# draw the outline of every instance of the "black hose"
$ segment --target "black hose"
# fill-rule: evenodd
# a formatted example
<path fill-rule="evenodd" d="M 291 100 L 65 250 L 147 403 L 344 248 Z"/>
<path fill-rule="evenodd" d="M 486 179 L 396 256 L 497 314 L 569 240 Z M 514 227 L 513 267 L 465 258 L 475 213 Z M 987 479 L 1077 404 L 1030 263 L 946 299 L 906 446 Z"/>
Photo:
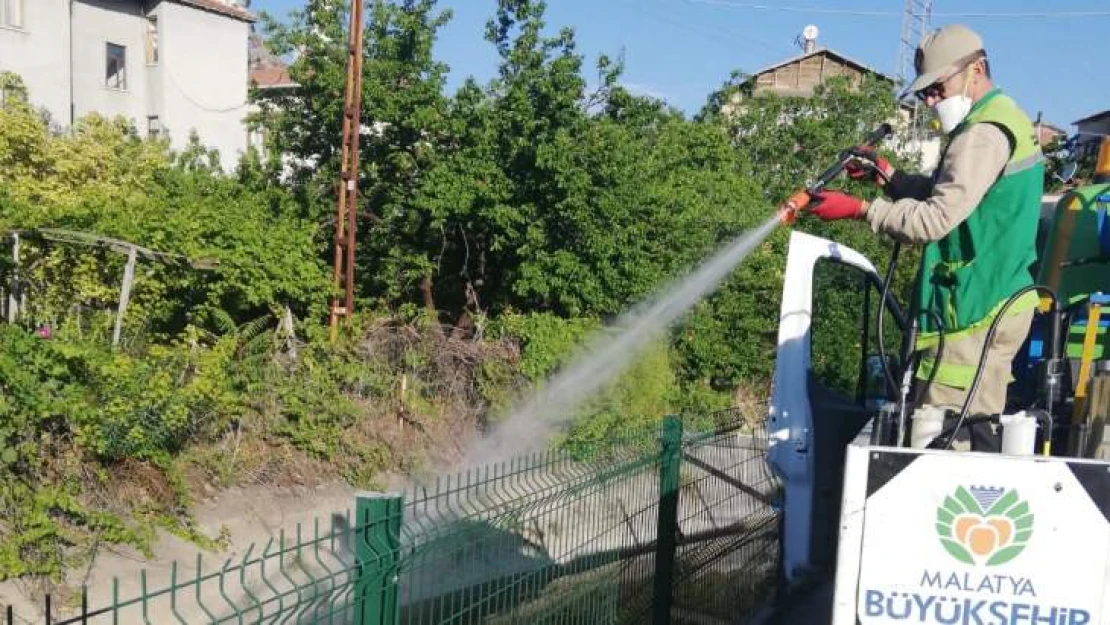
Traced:
<path fill-rule="evenodd" d="M 938 339 L 937 352 L 934 361 L 934 367 L 921 392 L 924 393 L 934 382 L 940 367 L 943 358 L 945 337 L 943 320 L 936 311 L 930 310 L 928 313 L 937 324 L 938 332 Z"/>
<path fill-rule="evenodd" d="M 897 389 L 898 385 L 890 370 L 887 360 L 883 332 L 883 307 L 889 295 L 889 289 L 900 251 L 900 243 L 896 242 L 893 249 L 890 264 L 885 279 L 877 316 L 877 345 L 879 354 L 883 367 L 884 376 L 890 388 Z M 937 324 L 938 330 L 938 345 L 937 354 L 935 359 L 938 364 L 934 369 L 926 383 L 924 389 L 929 388 L 935 380 L 940 362 L 943 356 L 945 339 L 943 321 L 938 313 L 931 310 L 927 312 Z M 910 366 L 911 357 L 907 356 L 906 368 Z M 905 367 L 900 373 L 904 375 Z"/>
<path fill-rule="evenodd" d="M 1051 455 L 1052 438 L 1054 434 L 1055 426 L 1055 420 L 1051 413 L 1051 410 L 1034 411 L 1034 416 L 1037 420 L 1046 422 L 1046 425 L 1042 425 L 1042 455 L 1047 456 Z"/>
<path fill-rule="evenodd" d="M 929 449 L 944 449 L 944 447 L 938 446 L 938 440 L 942 445 L 946 444 L 950 446 L 952 441 L 954 441 L 960 428 L 965 424 L 958 422 L 955 426 L 944 428 L 935 435 L 925 447 Z M 966 419 L 966 425 L 971 426 L 980 423 L 989 423 L 995 420 L 995 415 L 980 415 Z"/>
<path fill-rule="evenodd" d="M 1050 412 L 1043 410 L 1036 410 L 1031 413 L 1032 417 L 1042 424 L 1043 439 L 1041 456 L 1051 456 L 1051 439 L 1054 428 L 1054 420 Z M 945 443 L 945 438 L 949 441 L 954 440 L 958 433 L 958 429 L 965 424 L 957 423 L 956 426 L 942 429 L 925 447 L 931 449 L 938 449 L 937 442 Z M 968 427 L 980 423 L 989 423 L 996 420 L 997 415 L 980 415 L 967 418 L 965 422 Z"/>
<path fill-rule="evenodd" d="M 1052 298 L 1055 307 L 1059 306 L 1058 296 L 1052 289 L 1039 285 L 1034 284 L 1023 288 L 1008 298 L 989 327 L 980 356 L 973 382 L 961 410 L 960 416 L 953 431 L 958 432 L 966 419 L 974 396 L 979 387 L 985 367 L 988 351 L 1001 321 L 1005 316 L 1006 311 L 1024 294 L 1033 291 L 1040 290 L 1046 293 Z M 949 440 L 947 449 L 951 449 L 955 439 L 955 435 Z"/>
<path fill-rule="evenodd" d="M 884 282 L 877 313 L 877 346 L 885 378 L 889 388 L 896 392 L 898 384 L 890 370 L 886 354 L 883 331 L 883 315 L 889 294 L 894 274 L 899 258 L 901 247 L 901 242 L 895 240 Z M 891 179 L 879 166 L 873 166 L 874 172 L 889 184 Z"/>
<path fill-rule="evenodd" d="M 898 385 L 890 370 L 885 348 L 883 330 L 883 317 L 893 275 L 899 257 L 901 244 L 899 242 L 895 242 L 892 252 L 879 303 L 877 317 L 877 347 L 882 365 L 885 378 L 889 389 L 896 390 Z"/>

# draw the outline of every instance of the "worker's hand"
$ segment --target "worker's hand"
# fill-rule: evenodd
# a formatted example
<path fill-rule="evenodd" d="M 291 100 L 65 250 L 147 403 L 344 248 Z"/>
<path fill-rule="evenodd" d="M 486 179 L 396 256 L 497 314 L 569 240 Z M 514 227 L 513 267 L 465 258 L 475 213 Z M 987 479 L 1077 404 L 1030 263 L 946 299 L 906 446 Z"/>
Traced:
<path fill-rule="evenodd" d="M 809 211 L 825 221 L 848 219 L 857 219 L 862 216 L 864 208 L 864 202 L 860 199 L 847 194 L 835 191 L 822 191 L 813 195 L 813 198 L 818 204 Z"/>
<path fill-rule="evenodd" d="M 867 146 L 857 146 L 848 152 L 855 157 L 845 165 L 846 175 L 855 180 L 862 180 L 870 174 L 873 181 L 880 186 L 884 185 L 894 173 L 894 169 L 886 158 L 879 156 L 873 147 Z"/>

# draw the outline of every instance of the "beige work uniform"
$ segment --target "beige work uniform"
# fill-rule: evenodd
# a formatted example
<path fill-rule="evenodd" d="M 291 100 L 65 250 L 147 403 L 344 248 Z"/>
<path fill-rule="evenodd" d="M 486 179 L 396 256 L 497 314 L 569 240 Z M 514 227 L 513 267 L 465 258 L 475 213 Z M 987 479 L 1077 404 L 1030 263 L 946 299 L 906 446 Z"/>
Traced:
<path fill-rule="evenodd" d="M 951 142 L 934 186 L 930 175 L 899 175 L 897 189 L 887 190 L 894 199 L 878 198 L 871 203 L 864 217 L 876 233 L 885 233 L 905 243 L 922 244 L 941 239 L 968 217 L 1002 173 L 1010 157 L 1010 144 L 1005 134 L 993 124 L 978 123 L 956 136 Z M 1000 323 L 990 349 L 981 382 L 968 414 L 998 414 L 1004 411 L 1012 361 L 1026 338 L 1034 312 L 1030 310 L 1019 314 L 1009 314 Z M 958 339 L 946 341 L 941 356 L 942 362 L 974 366 L 978 364 L 988 326 Z M 919 380 L 916 405 L 930 404 L 960 410 L 969 390 L 933 382 L 929 387 Z M 931 347 L 926 354 L 935 359 L 936 349 Z"/>

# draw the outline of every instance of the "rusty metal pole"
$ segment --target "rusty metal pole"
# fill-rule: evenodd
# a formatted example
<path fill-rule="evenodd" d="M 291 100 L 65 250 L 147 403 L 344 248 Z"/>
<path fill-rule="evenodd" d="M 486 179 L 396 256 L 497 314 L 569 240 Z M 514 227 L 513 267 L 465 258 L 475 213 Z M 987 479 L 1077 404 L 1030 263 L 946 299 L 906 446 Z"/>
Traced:
<path fill-rule="evenodd" d="M 341 306 L 337 296 L 333 296 L 330 317 L 330 333 L 332 341 L 336 339 L 340 316 L 349 321 L 353 313 L 354 285 L 355 239 L 357 212 L 360 119 L 363 45 L 363 0 L 353 0 L 351 8 L 348 47 L 348 59 L 343 114 L 343 126 L 340 183 L 337 204 L 333 282 L 336 289 L 343 288 L 344 298 Z"/>

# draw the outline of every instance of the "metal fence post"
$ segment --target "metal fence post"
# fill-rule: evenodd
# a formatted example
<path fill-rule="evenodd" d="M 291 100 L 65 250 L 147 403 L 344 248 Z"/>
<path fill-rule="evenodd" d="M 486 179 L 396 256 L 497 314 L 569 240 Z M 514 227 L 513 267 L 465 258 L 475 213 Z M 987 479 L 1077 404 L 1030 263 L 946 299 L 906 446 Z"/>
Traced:
<path fill-rule="evenodd" d="M 355 554 L 358 564 L 358 580 L 356 586 L 356 624 L 361 625 L 396 625 L 399 621 L 398 590 L 397 573 L 400 553 L 400 534 L 403 512 L 403 496 L 390 493 L 368 493 L 357 495 L 356 508 Z"/>
<path fill-rule="evenodd" d="M 674 568 L 677 543 L 678 523 L 678 509 L 683 429 L 681 419 L 669 414 L 663 422 L 660 455 L 660 496 L 657 525 L 657 542 L 655 558 L 653 625 L 669 625 L 671 621 L 671 611 L 673 599 Z"/>

